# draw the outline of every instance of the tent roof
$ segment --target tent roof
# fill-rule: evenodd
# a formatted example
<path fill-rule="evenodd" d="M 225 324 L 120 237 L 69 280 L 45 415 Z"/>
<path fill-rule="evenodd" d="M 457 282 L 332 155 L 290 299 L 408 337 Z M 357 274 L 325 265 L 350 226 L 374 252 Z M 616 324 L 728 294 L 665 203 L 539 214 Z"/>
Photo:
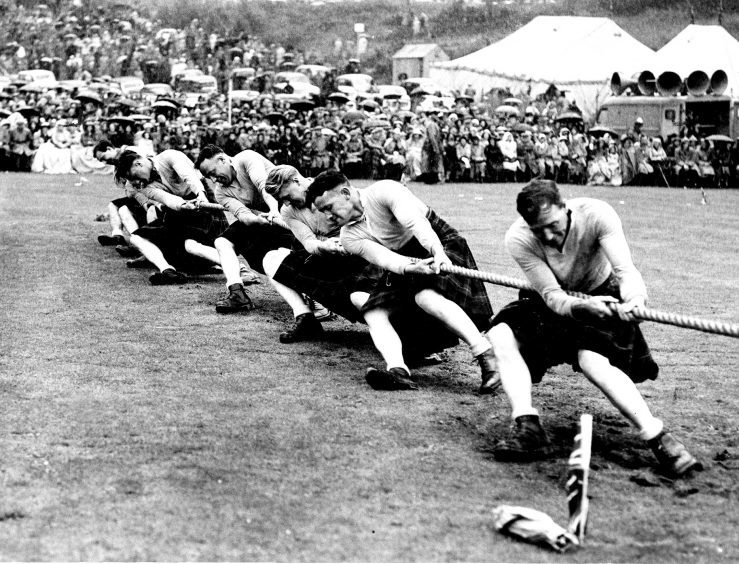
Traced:
<path fill-rule="evenodd" d="M 431 44 L 407 44 L 394 54 L 392 58 L 423 58 L 439 47 L 438 44 L 433 43 Z"/>
<path fill-rule="evenodd" d="M 538 16 L 526 25 L 499 41 L 478 51 L 454 60 L 432 65 L 436 68 L 447 70 L 465 70 L 520 81 L 546 82 L 560 86 L 589 83 L 602 83 L 609 80 L 614 71 L 618 71 L 630 74 L 650 67 L 655 53 L 630 35 L 608 18 L 561 16 Z"/>
<path fill-rule="evenodd" d="M 697 25 L 693 24 L 688 26 L 658 51 L 652 68 L 657 72 L 669 70 L 676 72 L 684 79 L 692 72 L 696 70 L 702 70 L 710 76 L 713 72 L 719 69 L 724 70 L 729 78 L 729 87 L 739 91 L 739 42 L 726 29 L 718 25 Z"/>

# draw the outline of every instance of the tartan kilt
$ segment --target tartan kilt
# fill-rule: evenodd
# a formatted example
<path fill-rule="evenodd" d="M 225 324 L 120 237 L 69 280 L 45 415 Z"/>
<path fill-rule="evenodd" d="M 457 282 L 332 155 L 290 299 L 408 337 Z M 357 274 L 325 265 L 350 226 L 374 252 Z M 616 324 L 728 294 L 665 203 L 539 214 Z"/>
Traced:
<path fill-rule="evenodd" d="M 377 307 L 392 307 L 414 301 L 415 295 L 423 289 L 432 289 L 460 306 L 481 331 L 489 328 L 493 311 L 483 281 L 450 274 L 438 275 L 402 275 L 386 272 L 381 281 L 375 288 L 363 309 L 368 310 Z M 466 240 L 454 229 L 429 208 L 426 217 L 439 238 L 446 253 L 453 264 L 464 268 L 477 269 L 476 263 Z M 430 258 L 430 253 L 414 238 L 395 252 L 401 255 L 417 258 Z"/>
<path fill-rule="evenodd" d="M 280 226 L 269 224 L 254 224 L 248 225 L 237 220 L 221 233 L 220 237 L 227 239 L 232 243 L 237 254 L 241 254 L 246 260 L 252 269 L 264 274 L 263 259 L 267 252 L 281 248 L 293 249 L 302 247 L 290 230 Z"/>
<path fill-rule="evenodd" d="M 189 255 L 184 249 L 184 240 L 191 239 L 208 246 L 213 246 L 216 239 L 228 224 L 223 212 L 214 213 L 207 211 L 177 211 L 169 209 L 165 209 L 161 218 L 136 230 L 135 234 L 152 242 L 160 248 L 168 260 L 176 262 L 189 260 Z"/>
<path fill-rule="evenodd" d="M 656 379 L 659 371 L 638 324 L 622 321 L 618 318 L 584 322 L 557 314 L 550 309 L 538 293 L 531 291 L 520 291 L 518 300 L 503 307 L 493 320 L 493 326 L 504 323 L 510 327 L 519 343 L 521 354 L 529 369 L 534 384 L 540 382 L 549 368 L 561 364 L 570 364 L 575 371 L 581 371 L 577 358 L 578 350 L 593 351 L 606 357 L 612 365 L 620 369 L 636 383 Z M 589 293 L 593 295 L 607 295 L 619 298 L 618 280 L 612 275 L 604 284 Z"/>
<path fill-rule="evenodd" d="M 351 293 L 359 291 L 369 292 L 384 271 L 356 256 L 328 255 L 313 255 L 302 248 L 298 250 L 293 250 L 283 261 L 274 276 L 274 280 L 310 297 L 319 302 L 333 312 L 352 322 L 362 321 L 362 314 L 355 308 L 350 299 Z"/>

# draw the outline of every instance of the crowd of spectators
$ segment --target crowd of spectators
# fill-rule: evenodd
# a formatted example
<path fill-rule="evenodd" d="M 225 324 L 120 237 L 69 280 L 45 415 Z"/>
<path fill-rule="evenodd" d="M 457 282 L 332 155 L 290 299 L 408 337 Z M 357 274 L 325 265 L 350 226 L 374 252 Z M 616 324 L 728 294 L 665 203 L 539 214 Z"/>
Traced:
<path fill-rule="evenodd" d="M 194 159 L 205 144 L 219 144 L 230 156 L 246 149 L 257 151 L 276 163 L 292 164 L 311 176 L 329 168 L 339 168 L 349 176 L 433 182 L 484 182 L 525 181 L 537 175 L 563 182 L 617 185 L 627 184 L 728 185 L 736 180 L 739 144 L 713 141 L 692 136 L 664 140 L 643 135 L 639 119 L 631 132 L 620 137 L 608 131 L 586 131 L 578 110 L 555 90 L 535 100 L 511 98 L 510 93 L 496 92 L 477 105 L 469 92 L 461 93 L 453 104 L 430 103 L 413 97 L 411 109 L 394 99 L 383 100 L 368 93 L 354 101 L 330 95 L 336 88 L 334 71 L 312 77 L 322 94 L 310 101 L 276 96 L 270 82 L 275 72 L 314 62 L 302 53 L 242 35 L 225 39 L 204 31 L 196 19 L 184 30 L 174 30 L 129 10 L 124 16 L 112 8 L 86 11 L 74 0 L 58 18 L 43 4 L 30 10 L 10 4 L 0 26 L 10 40 L 0 53 L 0 70 L 7 75 L 31 68 L 52 70 L 61 82 L 54 89 L 0 82 L 0 170 L 28 170 L 51 173 L 107 173 L 111 169 L 93 157 L 92 148 L 103 138 L 118 146 L 133 145 L 150 154 L 176 148 Z M 188 67 L 216 77 L 219 89 L 187 105 L 175 93 L 158 100 L 113 88 L 115 76 L 137 76 L 145 82 L 170 83 L 174 74 Z M 254 98 L 229 102 L 228 87 L 230 72 L 240 67 L 254 68 Z M 341 72 L 358 70 L 356 61 L 347 61 Z"/>

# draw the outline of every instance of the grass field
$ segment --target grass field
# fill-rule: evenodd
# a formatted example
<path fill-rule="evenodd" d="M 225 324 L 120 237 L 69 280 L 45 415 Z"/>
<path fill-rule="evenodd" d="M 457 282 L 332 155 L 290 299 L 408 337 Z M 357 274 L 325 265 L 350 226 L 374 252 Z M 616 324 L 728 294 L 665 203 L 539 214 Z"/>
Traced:
<path fill-rule="evenodd" d="M 265 283 L 250 290 L 259 309 L 247 315 L 221 316 L 212 307 L 225 288 L 217 275 L 202 276 L 181 287 L 150 287 L 145 271 L 129 270 L 112 249 L 99 247 L 95 237 L 108 227 L 92 220 L 117 193 L 109 177 L 75 187 L 78 177 L 0 174 L 0 257 L 3 279 L 0 294 L 0 482 L 0 560 L 540 561 L 545 562 L 730 562 L 739 560 L 739 420 L 739 348 L 735 339 L 647 323 L 643 328 L 663 371 L 659 380 L 640 386 L 652 407 L 706 464 L 706 471 L 676 483 L 653 473 L 651 455 L 613 409 L 580 375 L 560 366 L 535 389 L 535 400 L 557 449 L 555 458 L 534 464 L 496 464 L 489 449 L 510 427 L 506 398 L 475 395 L 479 375 L 464 346 L 451 351 L 447 363 L 419 370 L 419 392 L 375 393 L 363 381 L 364 368 L 379 361 L 364 327 L 333 320 L 325 342 L 279 345 L 277 336 L 290 320 L 290 312 Z M 739 318 L 738 191 L 710 191 L 707 206 L 696 191 L 637 188 L 566 187 L 566 197 L 588 195 L 606 199 L 619 211 L 655 308 L 736 322 Z M 590 530 L 583 550 L 562 556 L 502 537 L 492 530 L 492 509 L 503 502 L 537 508 L 566 524 L 565 467 L 578 415 L 590 412 L 595 418 Z M 514 218 L 515 185 L 412 185 L 413 190 L 467 237 L 481 268 L 520 277 L 502 245 L 503 234 Z M 490 286 L 490 296 L 496 310 L 516 296 L 512 290 Z"/>

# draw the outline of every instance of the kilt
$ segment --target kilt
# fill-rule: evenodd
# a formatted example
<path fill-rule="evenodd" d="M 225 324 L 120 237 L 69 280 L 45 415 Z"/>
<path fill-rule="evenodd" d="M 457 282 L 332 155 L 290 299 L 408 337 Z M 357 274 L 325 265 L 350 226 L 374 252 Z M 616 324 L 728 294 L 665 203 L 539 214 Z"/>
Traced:
<path fill-rule="evenodd" d="M 589 350 L 607 357 L 612 365 L 623 371 L 636 383 L 657 379 L 659 369 L 653 358 L 638 324 L 622 321 L 616 318 L 584 322 L 557 314 L 550 309 L 538 293 L 531 291 L 520 291 L 518 300 L 503 307 L 493 320 L 493 326 L 504 323 L 510 327 L 519 343 L 521 354 L 529 369 L 533 382 L 538 384 L 550 367 L 565 363 L 569 364 L 577 371 L 581 371 L 577 359 L 578 350 Z M 590 293 L 594 295 L 605 295 L 619 297 L 618 281 L 612 275 L 605 283 Z"/>
<path fill-rule="evenodd" d="M 135 198 L 131 197 L 124 197 L 113 200 L 111 203 L 118 208 L 126 207 L 130 212 L 132 216 L 139 226 L 144 226 L 147 222 L 147 212 Z"/>
<path fill-rule="evenodd" d="M 450 274 L 438 275 L 401 275 L 387 272 L 372 293 L 363 310 L 372 309 L 376 307 L 392 307 L 414 301 L 415 295 L 423 289 L 432 289 L 460 306 L 480 330 L 488 330 L 493 311 L 483 281 Z M 459 233 L 436 214 L 433 210 L 429 209 L 426 216 L 441 242 L 446 253 L 454 265 L 477 270 L 477 265 L 466 241 Z M 405 256 L 419 258 L 429 258 L 431 254 L 414 238 L 395 252 Z"/>
<path fill-rule="evenodd" d="M 267 252 L 283 247 L 290 249 L 303 248 L 289 229 L 270 224 L 257 224 L 247 225 L 237 220 L 221 233 L 220 237 L 227 239 L 232 243 L 237 254 L 241 254 L 252 268 L 263 274 L 263 259 Z"/>
<path fill-rule="evenodd" d="M 378 267 L 369 264 L 362 258 L 355 256 L 329 255 L 312 255 L 304 249 L 292 251 L 283 261 L 275 274 L 274 279 L 288 287 L 305 294 L 317 301 L 333 312 L 353 322 L 362 321 L 362 315 L 354 306 L 350 299 L 351 293 L 359 291 L 371 292 L 372 288 L 384 272 Z"/>
<path fill-rule="evenodd" d="M 213 246 L 215 240 L 227 226 L 227 221 L 223 212 L 217 213 L 206 211 L 192 211 L 188 210 L 178 211 L 165 208 L 162 217 L 149 224 L 143 225 L 133 233 L 150 241 L 159 247 L 167 258 L 176 262 L 188 258 L 188 254 L 184 249 L 184 240 L 191 239 L 208 246 Z"/>

